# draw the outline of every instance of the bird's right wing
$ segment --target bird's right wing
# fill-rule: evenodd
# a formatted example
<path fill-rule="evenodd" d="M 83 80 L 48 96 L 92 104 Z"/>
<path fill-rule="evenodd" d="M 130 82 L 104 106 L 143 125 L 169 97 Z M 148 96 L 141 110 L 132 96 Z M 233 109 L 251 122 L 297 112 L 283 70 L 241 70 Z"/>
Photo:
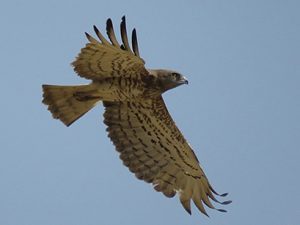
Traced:
<path fill-rule="evenodd" d="M 102 80 L 106 78 L 115 78 L 120 77 L 134 79 L 140 79 L 141 76 L 148 75 L 148 73 L 144 66 L 145 62 L 142 58 L 140 58 L 137 41 L 136 30 L 133 28 L 132 37 L 132 51 L 131 49 L 128 40 L 126 29 L 126 23 L 124 16 L 120 26 L 121 30 L 122 44 L 120 45 L 117 40 L 114 31 L 111 19 L 107 19 L 107 34 L 111 42 L 107 41 L 97 28 L 95 25 L 94 30 L 100 41 L 97 40 L 88 34 L 85 34 L 90 42 L 83 48 L 73 63 L 74 69 L 79 76 L 93 80 Z"/>
<path fill-rule="evenodd" d="M 207 215 L 202 203 L 213 209 L 214 207 L 208 198 L 218 202 L 214 196 L 215 192 L 204 173 L 193 151 L 182 135 L 169 114 L 161 96 L 156 99 L 149 99 L 142 102 L 104 102 L 105 109 L 104 118 L 104 122 L 107 126 L 108 135 L 120 153 L 120 157 L 125 165 L 139 178 L 154 185 L 155 190 L 162 192 L 168 197 L 173 197 L 178 191 L 183 207 L 191 214 L 190 203 L 191 199 L 201 212 Z M 220 204 L 227 204 L 231 201 L 226 201 Z"/>

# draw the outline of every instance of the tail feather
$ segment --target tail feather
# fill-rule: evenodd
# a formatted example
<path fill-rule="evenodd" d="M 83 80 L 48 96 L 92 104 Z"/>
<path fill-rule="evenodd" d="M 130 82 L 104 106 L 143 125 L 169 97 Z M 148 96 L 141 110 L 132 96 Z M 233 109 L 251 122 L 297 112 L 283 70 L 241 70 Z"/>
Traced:
<path fill-rule="evenodd" d="M 82 97 L 84 93 L 89 93 L 93 91 L 91 85 L 69 86 L 47 85 L 42 85 L 43 91 L 43 103 L 48 105 L 48 109 L 52 114 L 55 119 L 59 119 L 67 126 L 69 126 L 78 119 L 95 106 L 95 104 L 101 99 L 92 97 L 89 99 L 88 94 Z"/>

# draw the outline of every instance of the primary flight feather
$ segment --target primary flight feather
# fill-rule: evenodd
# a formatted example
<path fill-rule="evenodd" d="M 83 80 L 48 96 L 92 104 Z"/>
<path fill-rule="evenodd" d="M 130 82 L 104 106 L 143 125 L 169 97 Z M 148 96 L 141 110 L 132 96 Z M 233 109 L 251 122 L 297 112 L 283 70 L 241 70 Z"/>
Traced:
<path fill-rule="evenodd" d="M 89 42 L 81 51 L 73 63 L 74 69 L 79 76 L 92 80 L 91 84 L 74 86 L 43 85 L 43 103 L 47 105 L 54 118 L 59 119 L 68 127 L 92 108 L 99 102 L 102 102 L 105 108 L 104 117 L 104 122 L 107 126 L 108 135 L 119 153 L 124 165 L 140 179 L 153 184 L 155 190 L 161 192 L 168 197 L 173 197 L 178 193 L 180 201 L 187 212 L 191 213 L 191 199 L 201 212 L 207 215 L 203 203 L 210 208 L 215 209 L 210 200 L 226 205 L 232 201 L 219 202 L 214 195 L 219 195 L 212 187 L 204 173 L 194 152 L 177 127 L 166 108 L 162 95 L 166 91 L 189 82 L 180 73 L 170 70 L 153 70 L 145 68 L 144 62 L 139 53 L 136 30 L 132 30 L 132 50 L 130 46 L 127 35 L 125 17 L 123 17 L 120 28 L 122 43 L 118 42 L 114 32 L 112 21 L 108 19 L 106 28 L 110 43 L 94 25 L 94 30 L 99 40 L 86 33 Z M 226 210 L 216 209 L 220 211 Z"/>

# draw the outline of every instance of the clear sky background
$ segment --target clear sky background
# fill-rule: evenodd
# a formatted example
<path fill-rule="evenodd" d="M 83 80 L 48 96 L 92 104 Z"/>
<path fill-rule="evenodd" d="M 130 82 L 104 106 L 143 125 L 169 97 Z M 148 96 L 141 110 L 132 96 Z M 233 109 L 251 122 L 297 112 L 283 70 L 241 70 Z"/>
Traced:
<path fill-rule="evenodd" d="M 85 1 L 57 0 L 48 1 L 36 0 L 21 1 L 11 0 L 0 2 L 0 44 L 1 80 L 0 97 L 1 103 L 0 134 L 0 225 L 119 225 L 211 224 L 251 225 L 255 224 L 274 225 L 300 225 L 300 118 L 300 0 L 243 0 L 139 1 L 89 0 Z M 163 95 L 175 121 L 195 150 L 210 181 L 218 192 L 229 192 L 228 200 L 233 200 L 233 204 L 227 206 L 228 213 L 222 213 L 207 209 L 211 218 L 204 217 L 193 205 L 191 217 L 184 211 L 177 197 L 169 199 L 154 191 L 150 185 L 138 180 L 124 167 L 106 134 L 102 115 L 104 107 L 98 106 L 68 129 L 59 121 L 53 119 L 42 102 L 41 84 L 83 84 L 89 82 L 76 76 L 70 64 L 87 41 L 83 32 L 93 33 L 92 25 L 97 25 L 104 33 L 106 19 L 111 17 L 118 28 L 122 15 L 126 15 L 128 29 L 137 28 L 141 55 L 149 68 L 168 68 L 178 70 L 189 79 L 190 84 L 173 90 Z"/>

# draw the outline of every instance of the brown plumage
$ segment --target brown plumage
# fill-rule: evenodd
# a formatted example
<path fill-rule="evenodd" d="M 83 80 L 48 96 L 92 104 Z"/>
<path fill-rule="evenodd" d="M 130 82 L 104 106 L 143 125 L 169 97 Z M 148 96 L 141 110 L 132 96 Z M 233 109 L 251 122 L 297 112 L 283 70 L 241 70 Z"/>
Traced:
<path fill-rule="evenodd" d="M 108 135 L 119 153 L 122 161 L 137 178 L 153 184 L 155 190 L 161 192 L 168 197 L 174 197 L 178 192 L 180 201 L 187 212 L 191 213 L 190 201 L 192 200 L 201 212 L 207 215 L 203 203 L 210 208 L 214 208 L 209 199 L 221 204 L 227 204 L 231 201 L 219 202 L 213 195 L 218 195 L 213 189 L 203 171 L 195 154 L 173 121 L 166 107 L 161 95 L 168 90 L 188 82 L 179 72 L 168 70 L 152 70 L 144 68 L 144 61 L 140 56 L 135 28 L 132 33 L 132 51 L 130 47 L 127 35 L 125 17 L 122 17 L 121 30 L 122 44 L 120 45 L 116 38 L 111 20 L 107 19 L 107 34 L 111 43 L 105 39 L 98 29 L 94 26 L 95 32 L 100 41 L 86 33 L 89 42 L 81 51 L 72 65 L 79 76 L 92 80 L 89 85 L 72 86 L 43 85 L 43 101 L 51 112 L 54 118 L 60 119 L 67 127 L 87 112 L 99 102 L 103 102 L 105 109 L 104 122 L 107 126 Z M 216 209 L 220 211 L 226 210 Z"/>

